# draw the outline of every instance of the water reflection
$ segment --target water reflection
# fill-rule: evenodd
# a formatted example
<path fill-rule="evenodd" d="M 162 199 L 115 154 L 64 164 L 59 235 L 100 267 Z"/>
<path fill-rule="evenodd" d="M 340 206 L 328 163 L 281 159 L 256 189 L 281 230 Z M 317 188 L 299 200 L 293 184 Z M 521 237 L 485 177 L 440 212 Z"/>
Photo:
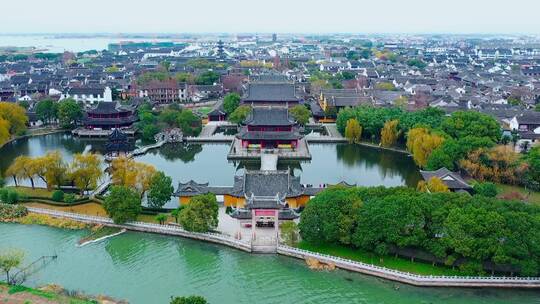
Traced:
<path fill-rule="evenodd" d="M 165 159 L 169 161 L 181 160 L 182 162 L 186 163 L 194 161 L 197 154 L 203 151 L 203 146 L 199 144 L 189 144 L 175 143 L 173 144 L 167 144 L 163 146 L 158 150 L 151 151 L 151 153 L 156 154 L 156 151 Z"/>
<path fill-rule="evenodd" d="M 310 151 L 313 159 L 309 162 L 280 161 L 277 169 L 284 170 L 291 169 L 295 176 L 301 176 L 301 182 L 316 185 L 326 183 L 331 184 L 345 181 L 349 183 L 367 186 L 375 186 L 379 185 L 392 186 L 404 185 L 415 186 L 420 178 L 419 172 L 411 158 L 404 154 L 362 146 L 343 144 L 310 144 Z M 227 162 L 227 155 L 229 148 L 229 144 L 167 144 L 142 156 L 137 157 L 136 160 L 154 165 L 159 170 L 172 177 L 175 186 L 180 182 L 185 182 L 192 179 L 198 182 L 208 182 L 213 185 L 220 186 L 225 186 L 233 184 L 235 174 L 242 174 L 244 169 L 257 170 L 261 167 L 259 161 Z M 90 147 L 91 151 L 103 153 L 105 148 L 106 140 L 94 140 L 75 138 L 68 134 L 58 133 L 50 135 L 21 139 L 7 145 L 0 150 L 0 171 L 4 172 L 11 162 L 19 155 L 40 156 L 52 150 L 59 150 L 67 161 L 71 160 L 73 154 L 82 152 Z M 6 178 L 7 183 L 12 183 L 11 179 Z"/>

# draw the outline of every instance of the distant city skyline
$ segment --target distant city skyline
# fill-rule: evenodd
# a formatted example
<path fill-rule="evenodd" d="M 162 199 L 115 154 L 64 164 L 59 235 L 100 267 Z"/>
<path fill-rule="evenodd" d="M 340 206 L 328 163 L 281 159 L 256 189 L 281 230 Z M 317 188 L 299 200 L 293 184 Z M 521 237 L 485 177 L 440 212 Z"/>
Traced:
<path fill-rule="evenodd" d="M 74 5 L 70 0 L 28 0 L 24 1 L 7 1 L 1 5 L 5 13 L 0 20 L 0 33 L 192 33 L 333 33 L 392 33 L 415 34 L 429 33 L 452 34 L 540 34 L 540 19 L 536 16 L 540 8 L 540 2 L 532 0 L 515 0 L 509 3 L 498 0 L 486 0 L 472 1 L 468 0 L 440 1 L 418 0 L 373 2 L 342 0 L 326 1 L 322 3 L 302 0 L 296 1 L 275 0 L 260 4 L 247 0 L 174 2 L 167 0 L 140 1 L 110 0 L 93 0 L 87 5 Z"/>

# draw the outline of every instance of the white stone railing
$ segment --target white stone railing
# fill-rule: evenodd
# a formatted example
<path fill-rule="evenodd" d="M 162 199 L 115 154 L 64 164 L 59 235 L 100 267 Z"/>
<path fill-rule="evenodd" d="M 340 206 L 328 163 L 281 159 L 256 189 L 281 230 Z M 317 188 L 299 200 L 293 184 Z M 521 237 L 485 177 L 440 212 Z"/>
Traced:
<path fill-rule="evenodd" d="M 279 245 L 276 251 L 280 254 L 301 259 L 313 258 L 324 263 L 331 263 L 339 268 L 362 273 L 387 279 L 418 286 L 479 287 L 540 288 L 540 277 L 505 277 L 493 276 L 489 277 L 477 276 L 444 276 L 422 275 L 405 272 L 343 258 L 304 250 L 283 245 Z"/>
<path fill-rule="evenodd" d="M 170 225 L 164 225 L 152 223 L 140 222 L 130 222 L 123 224 L 115 224 L 112 219 L 105 217 L 86 215 L 76 213 L 66 212 L 48 209 L 31 207 L 27 207 L 29 212 L 44 214 L 57 217 L 67 218 L 78 221 L 95 224 L 99 224 L 131 230 L 145 232 L 173 235 L 216 243 L 236 248 L 244 251 L 251 252 L 251 243 L 247 241 L 235 239 L 229 236 L 213 232 L 202 233 L 190 232 L 178 226 Z"/>

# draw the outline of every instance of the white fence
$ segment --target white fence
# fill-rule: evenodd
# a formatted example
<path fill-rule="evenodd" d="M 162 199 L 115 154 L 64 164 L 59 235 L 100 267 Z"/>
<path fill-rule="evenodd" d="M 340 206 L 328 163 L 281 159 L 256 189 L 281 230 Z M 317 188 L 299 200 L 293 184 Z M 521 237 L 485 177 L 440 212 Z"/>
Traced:
<path fill-rule="evenodd" d="M 487 287 L 510 288 L 540 288 L 540 277 L 499 277 L 461 276 L 443 276 L 419 275 L 338 257 L 309 251 L 278 244 L 276 253 L 300 259 L 313 258 L 325 263 L 331 263 L 342 269 L 418 286 L 455 287 Z M 235 239 L 231 237 L 217 233 L 196 233 L 187 231 L 177 226 L 140 222 L 130 222 L 122 225 L 116 224 L 110 218 L 72 213 L 40 208 L 26 207 L 30 212 L 71 219 L 78 221 L 127 229 L 137 231 L 172 235 L 211 242 L 233 247 L 248 252 L 252 252 L 252 247 L 250 242 Z"/>
<path fill-rule="evenodd" d="M 540 277 L 491 277 L 469 276 L 443 276 L 421 275 L 395 270 L 342 258 L 308 251 L 283 245 L 279 245 L 276 251 L 280 254 L 301 259 L 313 258 L 324 263 L 332 263 L 337 267 L 343 269 L 370 275 L 417 286 L 459 287 L 492 287 L 515 288 L 540 288 Z"/>
<path fill-rule="evenodd" d="M 52 216 L 66 218 L 87 223 L 98 224 L 126 229 L 135 231 L 155 233 L 179 236 L 211 242 L 229 246 L 248 252 L 251 252 L 251 243 L 244 241 L 235 239 L 231 237 L 217 233 L 198 233 L 186 231 L 180 227 L 171 225 L 164 225 L 142 222 L 129 222 L 125 224 L 115 224 L 112 219 L 106 217 L 92 216 L 41 208 L 27 207 L 29 212 L 44 214 Z"/>

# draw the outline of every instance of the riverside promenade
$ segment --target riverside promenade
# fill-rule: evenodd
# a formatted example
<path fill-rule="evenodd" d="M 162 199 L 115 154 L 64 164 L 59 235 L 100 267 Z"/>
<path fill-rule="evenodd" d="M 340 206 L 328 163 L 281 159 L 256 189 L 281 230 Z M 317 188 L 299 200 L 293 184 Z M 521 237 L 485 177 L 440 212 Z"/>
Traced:
<path fill-rule="evenodd" d="M 341 269 L 364 274 L 411 285 L 422 287 L 435 287 L 486 288 L 517 288 L 540 289 L 540 277 L 483 277 L 461 276 L 441 276 L 419 275 L 337 257 L 308 251 L 279 244 L 275 253 L 282 255 L 304 260 L 311 258 L 327 264 L 332 264 Z M 27 207 L 29 212 L 74 220 L 91 224 L 98 224 L 135 231 L 185 237 L 224 245 L 250 253 L 254 252 L 251 242 L 247 240 L 240 240 L 224 235 L 216 233 L 199 233 L 189 232 L 175 225 L 163 225 L 139 222 L 130 222 L 122 225 L 116 224 L 109 218 L 85 215 L 31 207 Z"/>

